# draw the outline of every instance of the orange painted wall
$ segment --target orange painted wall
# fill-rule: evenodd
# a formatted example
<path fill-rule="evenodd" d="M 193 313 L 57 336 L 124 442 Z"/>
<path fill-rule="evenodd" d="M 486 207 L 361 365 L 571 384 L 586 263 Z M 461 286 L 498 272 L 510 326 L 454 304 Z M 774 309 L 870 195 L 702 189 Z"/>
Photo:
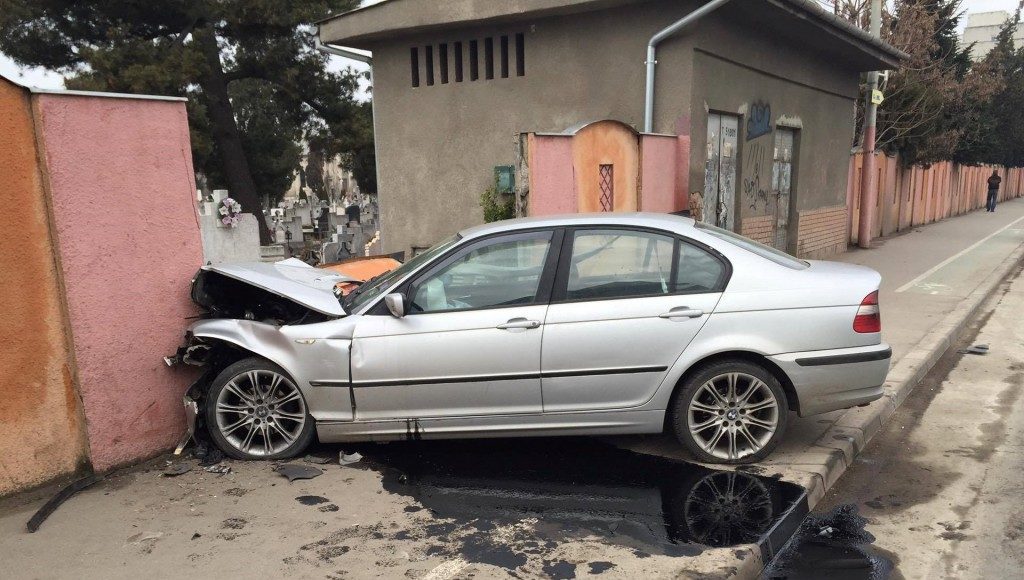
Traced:
<path fill-rule="evenodd" d="M 987 181 L 993 170 L 997 170 L 1002 178 L 999 200 L 1007 200 L 1024 195 L 1024 168 L 1009 169 L 999 166 L 965 166 L 946 161 L 924 166 L 903 167 L 898 158 L 877 154 L 876 162 L 879 172 L 879 200 L 874 212 L 873 227 L 875 236 L 884 236 L 903 230 L 983 208 L 986 200 Z M 863 165 L 863 154 L 855 154 L 850 161 L 851 176 L 848 187 L 848 207 L 850 211 L 850 243 L 856 243 L 859 220 L 861 169 Z"/>
<path fill-rule="evenodd" d="M 49 481 L 72 472 L 86 461 L 86 443 L 69 344 L 67 318 L 64 309 L 36 145 L 29 91 L 0 78 L 0 173 L 4 180 L 2 199 L 6 216 L 4 234 L 0 236 L 0 311 L 4 314 L 0 328 L 0 427 L 0 496 Z"/>
<path fill-rule="evenodd" d="M 614 211 L 637 211 L 639 204 L 638 194 L 639 162 L 639 144 L 636 133 L 626 126 L 616 121 L 602 121 L 583 127 L 573 138 L 573 163 L 578 194 L 579 212 L 601 212 L 600 198 L 601 194 L 599 168 L 603 164 L 613 164 L 614 198 Z"/>

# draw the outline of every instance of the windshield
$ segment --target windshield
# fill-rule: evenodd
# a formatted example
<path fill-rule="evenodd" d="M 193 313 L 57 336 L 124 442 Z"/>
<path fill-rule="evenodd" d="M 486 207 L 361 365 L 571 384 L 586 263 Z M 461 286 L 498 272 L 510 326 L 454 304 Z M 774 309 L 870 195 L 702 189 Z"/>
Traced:
<path fill-rule="evenodd" d="M 800 270 L 808 268 L 810 264 L 806 261 L 800 260 L 784 252 L 726 230 L 701 222 L 696 222 L 695 227 L 700 230 L 771 261 L 777 264 L 793 269 Z"/>
<path fill-rule="evenodd" d="M 353 292 L 346 296 L 342 303 L 346 312 L 351 313 L 355 312 L 390 288 L 393 284 L 454 245 L 460 238 L 456 235 L 434 246 L 425 252 L 414 257 L 395 269 L 370 279 Z"/>

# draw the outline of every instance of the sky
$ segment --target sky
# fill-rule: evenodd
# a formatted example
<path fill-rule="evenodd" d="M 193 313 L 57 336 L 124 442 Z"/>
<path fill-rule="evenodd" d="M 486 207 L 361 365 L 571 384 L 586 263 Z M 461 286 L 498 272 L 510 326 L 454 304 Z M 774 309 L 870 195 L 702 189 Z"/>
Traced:
<path fill-rule="evenodd" d="M 0 52 L 0 73 L 23 84 L 44 88 L 63 88 L 63 81 L 61 76 L 47 70 L 38 68 L 26 68 L 18 66 L 8 57 Z M 968 13 L 973 12 L 981 12 L 1001 10 L 1010 11 L 1016 8 L 1020 0 L 964 0 L 963 4 Z M 331 56 L 331 68 L 338 71 L 350 65 L 363 71 L 367 68 L 361 63 L 355 63 L 339 57 Z M 363 4 L 373 4 L 382 0 L 366 0 Z M 960 22 L 962 30 L 964 22 Z"/>

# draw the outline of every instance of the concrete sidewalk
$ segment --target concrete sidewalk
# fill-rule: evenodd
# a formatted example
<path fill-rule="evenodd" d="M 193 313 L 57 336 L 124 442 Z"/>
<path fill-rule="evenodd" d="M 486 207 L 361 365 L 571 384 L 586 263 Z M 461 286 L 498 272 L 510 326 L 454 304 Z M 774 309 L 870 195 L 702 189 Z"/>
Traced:
<path fill-rule="evenodd" d="M 984 301 L 1019 263 L 1024 252 L 1024 198 L 1001 203 L 994 214 L 979 211 L 926 226 L 879 241 L 871 250 L 853 250 L 832 260 L 865 265 L 882 273 L 880 296 L 884 340 L 892 346 L 894 355 L 886 386 L 886 396 L 867 407 L 802 418 L 793 417 L 785 440 L 771 457 L 754 468 L 758 474 L 781 474 L 782 478 L 807 487 L 809 507 L 813 508 L 870 440 L 976 314 Z M 683 458 L 674 441 L 666 437 L 620 444 L 636 451 Z M 757 550 L 750 550 L 750 556 L 737 563 L 740 577 L 756 577 L 765 563 L 760 561 Z"/>

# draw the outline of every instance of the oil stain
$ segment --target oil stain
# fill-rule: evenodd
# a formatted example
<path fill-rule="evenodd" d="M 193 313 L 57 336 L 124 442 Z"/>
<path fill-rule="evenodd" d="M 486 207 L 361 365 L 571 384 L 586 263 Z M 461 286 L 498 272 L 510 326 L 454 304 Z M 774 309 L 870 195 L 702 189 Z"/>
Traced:
<path fill-rule="evenodd" d="M 542 571 L 550 578 L 555 579 L 574 579 L 576 576 L 576 564 L 562 560 L 552 561 L 545 560 L 542 567 Z"/>
<path fill-rule="evenodd" d="M 300 504 L 308 506 L 317 505 L 327 503 L 330 501 L 328 498 L 320 496 L 308 495 L 303 495 L 295 498 Z"/>
<path fill-rule="evenodd" d="M 512 570 L 524 565 L 529 555 L 543 555 L 567 540 L 586 538 L 631 549 L 638 557 L 651 555 L 694 556 L 709 547 L 726 547 L 762 541 L 785 515 L 793 528 L 806 511 L 803 487 L 752 473 L 711 470 L 698 465 L 629 451 L 592 439 L 553 439 L 402 442 L 364 448 L 360 468 L 381 471 L 384 490 L 411 498 L 430 511 L 435 520 L 395 534 L 395 539 L 433 539 L 432 555 L 458 556 L 468 561 L 489 564 Z M 570 563 L 555 560 L 543 561 L 549 576 L 568 577 Z M 455 550 L 441 540 L 458 539 Z M 772 545 L 783 545 L 785 538 L 774 538 Z"/>
<path fill-rule="evenodd" d="M 858 514 L 857 505 L 845 503 L 823 514 L 809 516 L 801 525 L 798 531 L 779 555 L 766 570 L 763 577 L 772 580 L 808 580 L 826 578 L 833 580 L 885 580 L 893 574 L 894 563 L 871 546 L 876 538 L 864 529 L 867 521 Z"/>

